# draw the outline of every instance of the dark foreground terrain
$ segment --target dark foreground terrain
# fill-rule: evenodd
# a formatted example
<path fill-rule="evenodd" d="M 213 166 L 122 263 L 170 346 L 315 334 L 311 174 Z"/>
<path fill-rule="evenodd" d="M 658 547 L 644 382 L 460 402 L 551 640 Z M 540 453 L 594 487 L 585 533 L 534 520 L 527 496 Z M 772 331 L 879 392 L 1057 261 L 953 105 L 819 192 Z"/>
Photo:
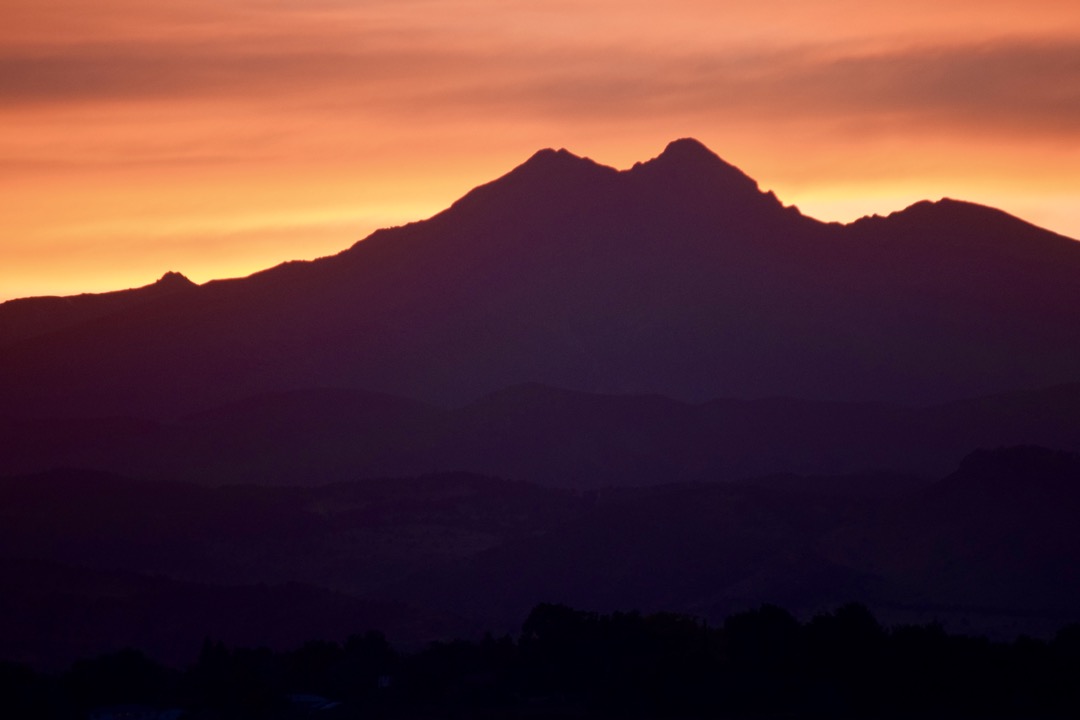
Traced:
<path fill-rule="evenodd" d="M 536 602 L 553 602 L 607 613 L 625 609 L 686 613 L 714 622 L 765 602 L 780 605 L 804 618 L 851 601 L 863 603 L 887 624 L 941 622 L 947 630 L 1008 640 L 1022 633 L 1045 638 L 1080 616 L 1080 455 L 1035 447 L 972 452 L 951 474 L 935 482 L 887 473 L 844 476 L 774 475 L 740 483 L 684 484 L 592 490 L 552 488 L 462 473 L 302 487 L 221 486 L 139 481 L 90 471 L 64 471 L 0 480 L 0 658 L 50 668 L 131 645 L 166 663 L 182 664 L 194 656 L 207 635 L 235 646 L 266 645 L 278 651 L 312 638 L 334 639 L 375 627 L 397 646 L 414 649 L 432 640 L 512 632 Z"/>
<path fill-rule="evenodd" d="M 1065 626 L 1049 642 L 1021 637 L 1009 643 L 946 633 L 939 624 L 883 627 L 864 606 L 849 604 L 801 623 L 785 610 L 769 605 L 731 616 L 715 627 L 687 614 L 588 613 L 560 605 L 542 604 L 530 613 L 517 636 L 438 642 L 411 653 L 396 652 L 378 632 L 351 636 L 343 644 L 315 640 L 279 653 L 263 648 L 230 648 L 207 639 L 196 660 L 181 670 L 164 666 L 131 649 L 78 661 L 61 674 L 40 674 L 21 664 L 0 664 L 0 710 L 9 718 L 564 718 L 570 717 L 653 718 L 1074 718 L 1080 710 L 1080 625 Z"/>

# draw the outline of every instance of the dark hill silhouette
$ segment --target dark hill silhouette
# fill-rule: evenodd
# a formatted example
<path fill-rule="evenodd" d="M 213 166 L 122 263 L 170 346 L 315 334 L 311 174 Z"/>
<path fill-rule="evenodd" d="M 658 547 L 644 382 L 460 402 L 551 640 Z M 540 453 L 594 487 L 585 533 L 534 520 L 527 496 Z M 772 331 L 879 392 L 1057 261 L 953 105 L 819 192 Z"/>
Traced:
<path fill-rule="evenodd" d="M 474 629 L 456 619 L 430 611 L 418 611 L 400 603 L 366 601 L 325 589 L 297 583 L 222 586 L 187 582 L 130 572 L 92 570 L 46 561 L 0 557 L 0 574 L 11 579 L 0 591 L 0 658 L 52 669 L 61 669 L 78 659 L 132 647 L 179 668 L 192 662 L 205 638 L 258 647 L 291 648 L 313 638 L 336 638 L 376 628 L 403 644 L 415 645 L 456 632 L 469 632 Z"/>
<path fill-rule="evenodd" d="M 491 617 L 500 617 L 536 596 L 602 610 L 625 603 L 644 610 L 666 608 L 715 617 L 765 602 L 780 603 L 807 613 L 853 598 L 873 605 L 889 622 L 938 620 L 963 631 L 1010 637 L 1020 633 L 1046 633 L 1076 619 L 1080 600 L 1080 533 L 1075 522 L 1080 496 L 1080 461 L 1077 456 L 1039 448 L 1024 447 L 975 452 L 954 474 L 926 488 L 907 486 L 891 497 L 857 497 L 858 486 L 884 478 L 807 479 L 807 483 L 756 483 L 745 486 L 688 485 L 601 492 L 594 507 L 546 535 L 521 538 L 489 550 L 464 567 L 412 588 L 411 598 L 423 592 L 446 608 L 480 608 Z M 483 586 L 482 596 L 463 590 Z"/>
<path fill-rule="evenodd" d="M 223 584 L 303 582 L 368 596 L 412 574 L 423 575 L 516 537 L 541 532 L 578 514 L 583 501 L 572 493 L 467 474 L 456 474 L 332 484 L 310 488 L 234 486 L 214 489 L 187 483 L 147 483 L 105 473 L 60 470 L 42 474 L 0 479 L 0 557 L 42 559 L 103 571 L 119 569 L 166 576 L 188 582 Z"/>
<path fill-rule="evenodd" d="M 0 480 L 0 568 L 8 581 L 0 585 L 0 608 L 5 609 L 0 657 L 42 657 L 34 652 L 70 652 L 76 639 L 88 640 L 74 651 L 88 654 L 137 640 L 140 623 L 148 623 L 150 641 L 189 649 L 211 630 L 219 634 L 235 623 L 234 641 L 255 642 L 320 630 L 345 634 L 363 630 L 377 613 L 411 641 L 443 629 L 478 628 L 509 632 L 540 599 L 602 610 L 618 607 L 685 612 L 714 619 L 770 601 L 804 614 L 853 600 L 867 603 L 887 622 L 940 620 L 957 629 L 1003 636 L 1050 631 L 1079 618 L 1080 569 L 1080 462 L 1076 456 L 1030 446 L 974 453 L 945 479 L 926 487 L 882 475 L 728 484 L 686 484 L 573 492 L 458 473 L 298 488 L 236 487 L 210 489 L 189 483 L 148 483 L 97 473 L 66 471 Z M 898 484 L 893 493 L 862 491 L 885 482 Z M 18 623 L 26 617 L 41 623 L 41 631 Z"/>
<path fill-rule="evenodd" d="M 109 299 L 69 298 L 39 324 L 26 300 L 0 305 L 0 412 L 12 416 L 133 414 L 153 418 L 173 417 L 251 395 L 314 386 L 358 388 L 453 405 L 525 381 L 591 392 L 657 394 L 698 402 L 717 397 L 791 396 L 822 400 L 868 400 L 928 403 L 1075 381 L 1080 359 L 1080 245 L 989 208 L 946 200 L 843 226 L 805 218 L 693 140 L 679 140 L 654 159 L 620 172 L 563 151 L 541 151 L 504 177 L 476 189 L 432 219 L 379 232 L 332 258 L 282 265 L 243 279 L 207 283 L 142 302 L 138 293 Z"/>
<path fill-rule="evenodd" d="M 837 475 L 881 470 L 927 478 L 943 476 L 974 448 L 1033 443 L 1080 452 L 1080 385 L 1068 385 L 918 408 L 877 403 L 841 403 L 785 399 L 748 400 L 728 399 L 693 405 L 657 396 L 600 395 L 527 384 L 506 388 L 458 409 L 443 409 L 385 395 L 337 389 L 318 389 L 261 395 L 200 412 L 173 422 L 113 418 L 52 420 L 0 419 L 0 473 L 29 473 L 65 466 L 103 469 L 145 479 L 186 481 L 217 485 L 238 483 L 310 485 L 342 480 L 463 470 L 553 486 L 587 488 L 695 481 L 737 481 L 764 474 Z"/>
<path fill-rule="evenodd" d="M 1075 613 L 1080 604 L 1080 531 L 1075 520 L 1080 508 L 1080 455 L 1030 446 L 972 452 L 954 473 L 908 499 L 842 530 L 824 544 L 826 557 L 845 566 L 890 577 L 895 584 L 897 602 L 917 606 L 935 605 L 941 609 L 967 610 L 969 623 L 976 613 L 1011 615 L 1017 627 L 1040 617 L 1052 621 Z"/>

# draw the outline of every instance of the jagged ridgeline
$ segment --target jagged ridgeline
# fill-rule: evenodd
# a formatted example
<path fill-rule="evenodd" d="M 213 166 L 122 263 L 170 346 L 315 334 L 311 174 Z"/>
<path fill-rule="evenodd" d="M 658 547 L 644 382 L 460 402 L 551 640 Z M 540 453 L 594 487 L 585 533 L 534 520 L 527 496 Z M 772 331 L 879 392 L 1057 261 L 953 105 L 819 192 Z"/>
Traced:
<path fill-rule="evenodd" d="M 1080 358 L 1080 245 L 993 209 L 951 200 L 918 203 L 901 212 L 839 226 L 803 216 L 694 140 L 678 140 L 658 157 L 621 172 L 563 151 L 543 150 L 507 175 L 474 190 L 434 218 L 376 233 L 334 257 L 279 266 L 246 278 L 195 286 L 171 274 L 146 289 L 100 296 L 13 301 L 0 306 L 0 409 L 9 414 L 171 417 L 253 394 L 302 387 L 340 387 L 395 394 L 427 402 L 459 404 L 511 385 L 531 382 L 589 392 L 659 394 L 686 401 L 781 396 L 826 400 L 932 403 L 1076 381 Z"/>

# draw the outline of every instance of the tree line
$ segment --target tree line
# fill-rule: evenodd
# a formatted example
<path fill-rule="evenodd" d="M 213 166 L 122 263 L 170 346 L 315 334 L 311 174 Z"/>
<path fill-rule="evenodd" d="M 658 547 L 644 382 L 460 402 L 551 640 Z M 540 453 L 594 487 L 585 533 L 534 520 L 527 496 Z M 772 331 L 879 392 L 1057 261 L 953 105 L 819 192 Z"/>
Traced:
<path fill-rule="evenodd" d="M 0 715 L 23 718 L 104 718 L 157 710 L 186 718 L 496 718 L 600 717 L 625 718 L 1080 718 L 1080 625 L 1066 626 L 1051 641 L 1022 637 L 1007 643 L 949 633 L 938 624 L 883 627 L 865 607 L 854 603 L 801 622 L 784 609 L 768 605 L 731 616 L 717 626 L 684 614 L 597 613 L 541 603 L 528 615 L 518 636 L 435 642 L 420 650 L 402 653 L 375 631 L 337 642 L 313 641 L 282 653 L 263 648 L 229 648 L 208 638 L 195 662 L 185 669 L 167 668 L 133 649 L 78 661 L 63 673 L 45 673 L 17 663 L 0 663 Z"/>

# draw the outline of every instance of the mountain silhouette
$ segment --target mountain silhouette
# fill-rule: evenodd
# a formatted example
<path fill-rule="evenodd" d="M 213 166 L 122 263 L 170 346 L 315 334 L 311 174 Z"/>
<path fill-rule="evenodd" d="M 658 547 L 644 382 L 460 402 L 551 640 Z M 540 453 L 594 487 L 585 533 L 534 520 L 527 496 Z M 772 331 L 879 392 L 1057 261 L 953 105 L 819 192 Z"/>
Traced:
<path fill-rule="evenodd" d="M 843 225 L 807 218 L 695 140 L 685 139 L 622 172 L 562 150 L 546 149 L 427 220 L 377 232 L 336 255 L 197 286 L 175 272 L 144 288 L 63 298 L 28 298 L 0 304 L 0 570 L 13 580 L 0 588 L 0 655 L 49 663 L 135 641 L 177 659 L 209 633 L 243 642 L 281 643 L 373 623 L 420 643 L 454 627 L 506 631 L 540 600 L 596 609 L 674 610 L 713 619 L 770 601 L 807 613 L 853 600 L 869 603 L 886 621 L 943 619 L 977 631 L 1040 632 L 1074 619 L 1080 596 L 1080 492 L 1080 452 L 1080 244 L 988 207 L 946 199 Z"/>
<path fill-rule="evenodd" d="M 664 395 L 687 401 L 783 396 L 820 400 L 932 403 L 1076 381 L 1080 358 L 1080 245 L 990 208 L 949 200 L 919 203 L 901 212 L 842 225 L 818 222 L 787 206 L 695 140 L 675 140 L 656 158 L 620 172 L 562 150 L 542 150 L 508 174 L 474 190 L 431 219 L 377 232 L 334 257 L 284 264 L 248 277 L 193 286 L 171 276 L 143 290 L 101 296 L 13 301 L 0 306 L 0 415 L 93 416 L 124 414 L 165 419 L 261 393 L 308 387 L 351 388 L 457 405 L 510 385 L 531 382 L 595 393 Z"/>

